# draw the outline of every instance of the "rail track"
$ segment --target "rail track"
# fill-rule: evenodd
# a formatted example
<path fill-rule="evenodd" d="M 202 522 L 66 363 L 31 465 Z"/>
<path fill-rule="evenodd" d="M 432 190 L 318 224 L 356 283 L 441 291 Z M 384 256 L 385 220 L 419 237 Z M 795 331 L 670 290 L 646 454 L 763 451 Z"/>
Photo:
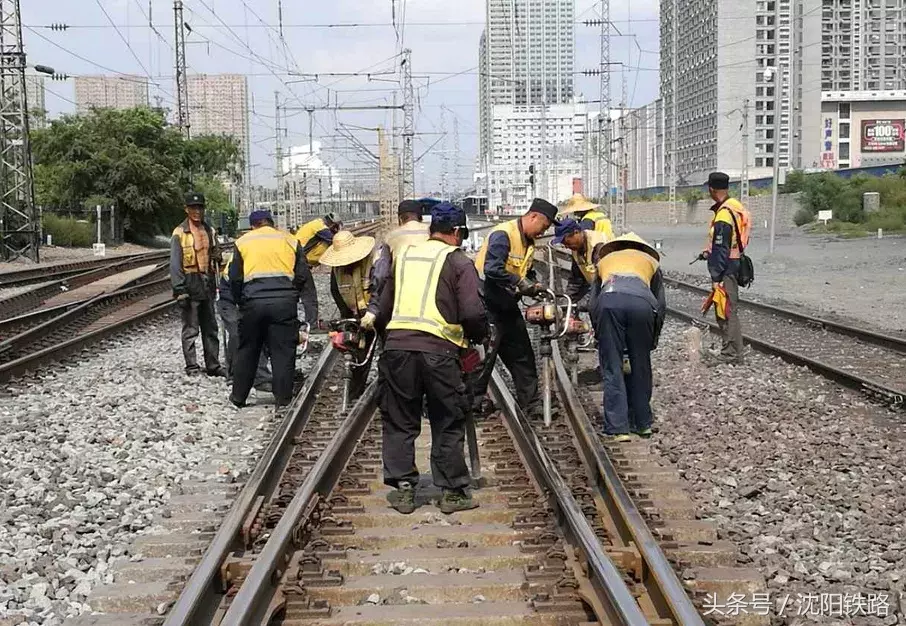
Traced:
<path fill-rule="evenodd" d="M 830 320 L 814 317 L 785 308 L 741 299 L 739 305 L 745 341 L 756 349 L 782 358 L 793 363 L 806 366 L 821 375 L 895 406 L 902 405 L 906 394 L 906 340 Z M 716 323 L 704 321 L 700 313 L 702 300 L 709 290 L 680 280 L 667 278 L 669 313 L 678 318 L 703 325 L 716 332 Z"/>

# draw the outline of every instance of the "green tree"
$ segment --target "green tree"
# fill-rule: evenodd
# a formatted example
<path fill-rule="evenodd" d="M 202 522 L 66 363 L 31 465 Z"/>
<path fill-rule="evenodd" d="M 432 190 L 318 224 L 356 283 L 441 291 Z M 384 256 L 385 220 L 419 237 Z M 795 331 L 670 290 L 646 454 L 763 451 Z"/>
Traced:
<path fill-rule="evenodd" d="M 186 140 L 177 129 L 168 125 L 162 111 L 145 108 L 123 110 L 97 109 L 83 115 L 67 116 L 52 122 L 48 128 L 33 131 L 32 143 L 35 165 L 35 184 L 38 203 L 48 207 L 77 209 L 101 196 L 115 206 L 117 218 L 122 221 L 127 235 L 139 237 L 169 232 L 183 218 L 182 197 L 194 177 L 236 174 L 240 167 L 235 141 L 222 137 L 203 137 Z"/>

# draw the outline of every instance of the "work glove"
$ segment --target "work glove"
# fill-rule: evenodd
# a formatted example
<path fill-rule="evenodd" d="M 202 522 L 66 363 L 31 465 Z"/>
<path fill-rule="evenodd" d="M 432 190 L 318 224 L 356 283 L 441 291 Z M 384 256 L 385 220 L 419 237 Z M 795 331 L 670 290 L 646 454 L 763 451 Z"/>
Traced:
<path fill-rule="evenodd" d="M 359 323 L 361 328 L 365 330 L 373 330 L 376 318 L 375 314 L 371 312 L 367 312 L 361 319 Z"/>
<path fill-rule="evenodd" d="M 536 296 L 544 290 L 543 286 L 539 283 L 528 279 L 529 278 L 523 278 L 516 284 L 517 295 L 524 296 Z"/>
<path fill-rule="evenodd" d="M 189 299 L 189 295 L 185 293 L 180 293 L 178 294 L 174 294 L 176 301 L 181 303 Z"/>

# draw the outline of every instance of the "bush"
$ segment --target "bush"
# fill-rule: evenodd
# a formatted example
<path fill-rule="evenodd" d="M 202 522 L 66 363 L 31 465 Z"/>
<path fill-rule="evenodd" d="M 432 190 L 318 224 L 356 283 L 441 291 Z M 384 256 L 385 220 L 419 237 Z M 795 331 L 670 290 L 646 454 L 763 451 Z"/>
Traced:
<path fill-rule="evenodd" d="M 91 223 L 74 219 L 70 217 L 63 217 L 52 214 L 44 214 L 42 223 L 44 236 L 51 235 L 53 245 L 69 247 L 91 247 L 95 240 L 95 230 Z"/>
<path fill-rule="evenodd" d="M 814 215 L 808 208 L 800 207 L 793 216 L 793 220 L 796 226 L 802 226 L 811 223 L 814 219 Z"/>
<path fill-rule="evenodd" d="M 885 209 L 869 216 L 866 222 L 866 228 L 870 231 L 876 231 L 879 227 L 885 231 L 898 231 L 906 228 L 906 212 L 902 209 Z"/>

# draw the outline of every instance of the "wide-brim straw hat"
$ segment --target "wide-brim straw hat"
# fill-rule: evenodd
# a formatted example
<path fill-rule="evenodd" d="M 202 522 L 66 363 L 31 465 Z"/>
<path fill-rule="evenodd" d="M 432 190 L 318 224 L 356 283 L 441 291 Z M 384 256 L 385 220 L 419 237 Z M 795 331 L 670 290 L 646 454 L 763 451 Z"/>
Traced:
<path fill-rule="evenodd" d="M 602 258 L 608 254 L 619 250 L 630 249 L 634 249 L 639 250 L 648 254 L 656 260 L 660 261 L 660 256 L 656 249 L 634 232 L 631 232 L 614 239 L 606 243 L 600 248 L 599 257 Z"/>
<path fill-rule="evenodd" d="M 560 210 L 560 215 L 565 215 L 575 213 L 586 212 L 591 210 L 600 208 L 600 205 L 592 202 L 585 198 L 582 194 L 575 193 Z"/>
<path fill-rule="evenodd" d="M 320 259 L 320 264 L 331 267 L 340 267 L 357 263 L 371 254 L 375 244 L 374 236 L 355 236 L 350 231 L 342 230 L 333 235 L 333 242 Z"/>

